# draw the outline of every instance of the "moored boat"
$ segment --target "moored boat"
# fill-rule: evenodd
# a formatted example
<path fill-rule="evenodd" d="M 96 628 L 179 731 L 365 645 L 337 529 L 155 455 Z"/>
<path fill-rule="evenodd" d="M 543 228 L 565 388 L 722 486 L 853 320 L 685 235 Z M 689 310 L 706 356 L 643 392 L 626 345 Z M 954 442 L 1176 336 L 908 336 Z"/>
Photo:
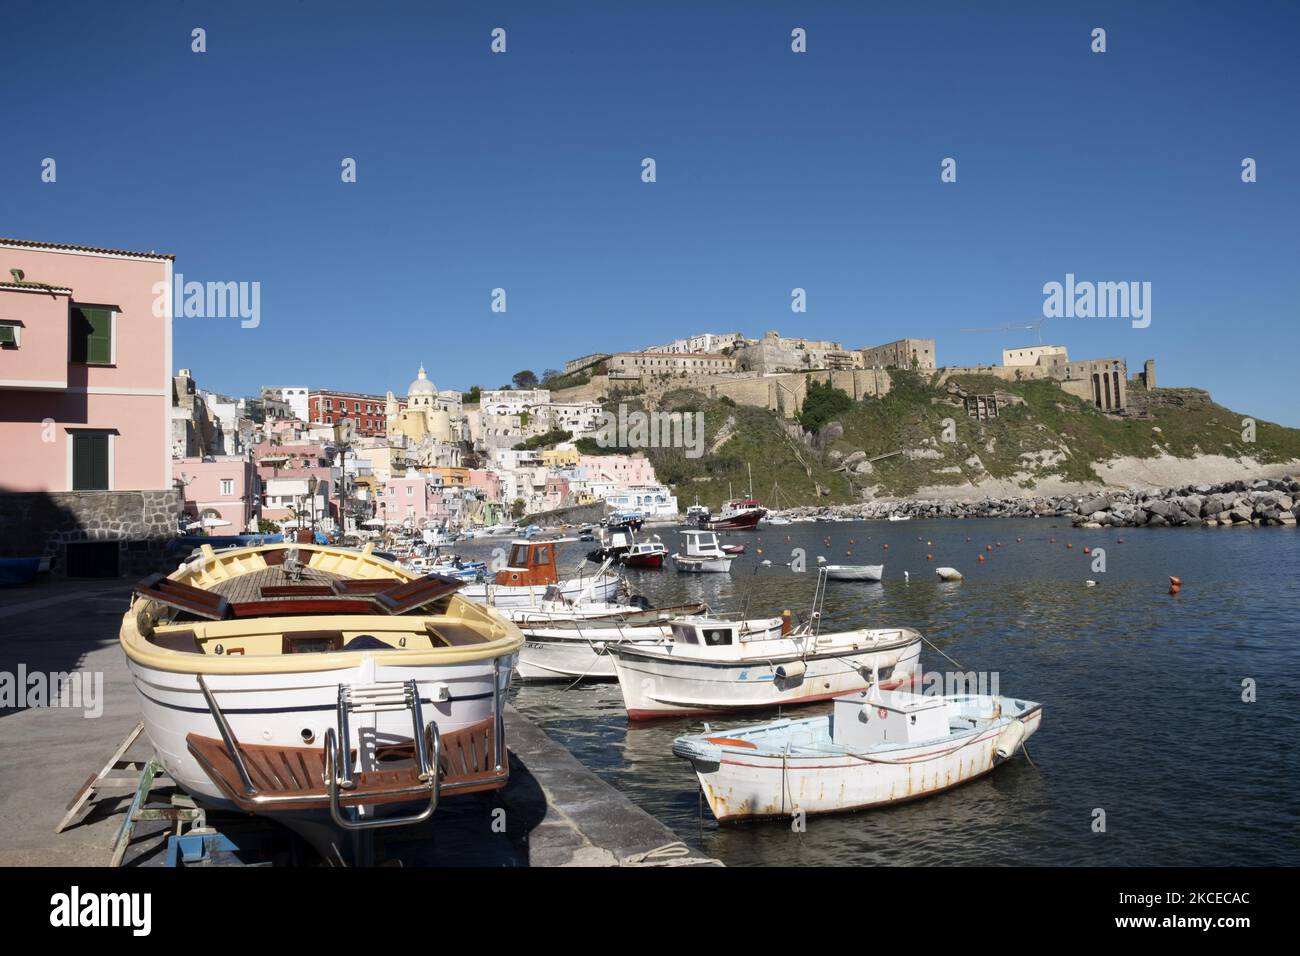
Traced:
<path fill-rule="evenodd" d="M 711 516 L 704 521 L 702 526 L 710 530 L 747 530 L 756 528 L 762 518 L 766 515 L 766 511 L 755 498 L 731 500 L 725 503 L 721 512 L 716 516 Z"/>
<path fill-rule="evenodd" d="M 461 581 L 435 576 L 420 577 L 374 555 L 371 545 L 360 551 L 325 546 L 264 545 L 216 552 L 209 546 L 169 575 L 156 574 L 138 583 L 119 634 L 150 741 L 166 770 L 199 804 L 269 815 L 304 834 L 332 862 L 351 857 L 345 834 L 418 823 L 432 815 L 442 797 L 502 788 L 508 780 L 503 718 L 504 696 L 524 637 L 511 621 L 458 595 Z"/>
<path fill-rule="evenodd" d="M 879 582 L 883 576 L 884 565 L 825 565 L 823 569 L 829 579 L 843 581 L 860 581 Z"/>
<path fill-rule="evenodd" d="M 656 540 L 647 542 L 640 542 L 618 557 L 619 563 L 625 567 L 645 569 L 658 569 L 662 567 L 668 552 L 666 546 L 656 538 Z"/>
<path fill-rule="evenodd" d="M 1009 759 L 1040 726 L 1042 709 L 1039 703 L 1014 698 L 979 695 L 928 696 L 873 688 L 835 701 L 832 714 L 801 720 L 782 719 L 759 725 L 680 737 L 673 744 L 673 753 L 691 762 L 711 811 L 720 822 L 790 815 L 798 810 L 809 815 L 878 807 L 934 794 L 974 779 Z"/>
<path fill-rule="evenodd" d="M 680 532 L 685 541 L 685 551 L 672 554 L 673 564 L 678 571 L 696 573 L 728 573 L 734 557 L 720 549 L 716 532 L 700 530 L 688 530 Z"/>
<path fill-rule="evenodd" d="M 822 634 L 807 626 L 797 630 L 787 626 L 778 633 L 745 634 L 736 621 L 702 616 L 680 618 L 671 622 L 672 642 L 661 645 L 612 644 L 608 647 L 630 719 L 677 715 L 723 713 L 742 709 L 811 703 L 865 688 L 873 675 L 891 690 L 919 678 L 920 634 L 908 628 L 868 629 Z"/>
<path fill-rule="evenodd" d="M 558 557 L 561 546 L 576 539 L 562 538 L 545 540 L 517 539 L 513 541 L 508 566 L 496 572 L 490 581 L 468 585 L 461 593 L 465 598 L 503 608 L 537 605 L 547 598 L 548 589 L 558 585 L 561 599 L 609 601 L 617 595 L 620 583 L 618 575 L 609 572 L 606 565 L 592 573 L 561 579 L 558 572 Z"/>
<path fill-rule="evenodd" d="M 523 628 L 526 640 L 517 667 L 518 676 L 525 681 L 559 680 L 615 680 L 616 674 L 609 648 L 613 645 L 662 645 L 671 641 L 673 620 L 706 612 L 702 605 L 693 610 L 684 607 L 679 614 L 671 613 L 671 609 L 660 609 L 664 616 L 658 621 L 630 620 L 626 623 L 596 620 L 576 622 L 562 626 L 526 624 Z M 780 635 L 782 618 L 763 618 L 736 622 L 745 637 L 772 637 Z"/>

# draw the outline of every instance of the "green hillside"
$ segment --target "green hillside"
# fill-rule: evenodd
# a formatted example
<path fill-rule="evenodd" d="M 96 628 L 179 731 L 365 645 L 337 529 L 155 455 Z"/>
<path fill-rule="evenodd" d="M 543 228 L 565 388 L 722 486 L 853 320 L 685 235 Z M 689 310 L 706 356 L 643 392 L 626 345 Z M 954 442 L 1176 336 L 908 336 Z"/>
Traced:
<path fill-rule="evenodd" d="M 922 486 L 953 485 L 997 479 L 1013 480 L 1027 495 L 1046 476 L 1088 484 L 1099 480 L 1094 464 L 1118 456 L 1148 458 L 1166 454 L 1181 458 L 1210 454 L 1272 462 L 1300 459 L 1300 430 L 1257 421 L 1254 443 L 1243 440 L 1243 416 L 1214 403 L 1206 392 L 1194 389 L 1163 389 L 1131 395 L 1133 417 L 1107 416 L 1048 381 L 1008 382 L 986 376 L 959 376 L 940 387 L 932 384 L 935 377 L 910 371 L 894 371 L 891 391 L 883 398 L 825 404 L 844 408 L 815 436 L 803 441 L 786 434 L 790 423 L 767 409 L 736 405 L 685 390 L 668 393 L 658 406 L 659 410 L 704 412 L 707 443 L 718 446 L 698 459 L 675 449 L 649 449 L 659 477 L 673 488 L 684 507 L 697 499 L 711 507 L 748 489 L 747 464 L 753 468 L 753 491 L 770 505 L 772 485 L 779 482 L 781 505 L 842 503 L 860 499 L 864 488 L 879 496 L 913 494 Z M 981 423 L 967 416 L 959 396 L 951 391 L 952 383 L 969 393 L 999 396 L 998 417 Z M 889 455 L 864 466 L 859 461 Z"/>

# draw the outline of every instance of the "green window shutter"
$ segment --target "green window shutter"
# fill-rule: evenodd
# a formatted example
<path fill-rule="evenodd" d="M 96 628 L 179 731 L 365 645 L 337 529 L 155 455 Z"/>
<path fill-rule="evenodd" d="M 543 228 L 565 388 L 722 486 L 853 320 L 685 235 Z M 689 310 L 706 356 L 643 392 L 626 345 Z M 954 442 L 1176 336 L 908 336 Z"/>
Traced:
<path fill-rule="evenodd" d="M 71 347 L 70 360 L 75 363 L 108 365 L 112 360 L 112 312 L 108 309 L 72 306 L 70 335 Z"/>
<path fill-rule="evenodd" d="M 109 464 L 108 460 L 109 448 L 109 436 L 105 434 L 79 433 L 73 435 L 73 491 L 109 490 Z"/>

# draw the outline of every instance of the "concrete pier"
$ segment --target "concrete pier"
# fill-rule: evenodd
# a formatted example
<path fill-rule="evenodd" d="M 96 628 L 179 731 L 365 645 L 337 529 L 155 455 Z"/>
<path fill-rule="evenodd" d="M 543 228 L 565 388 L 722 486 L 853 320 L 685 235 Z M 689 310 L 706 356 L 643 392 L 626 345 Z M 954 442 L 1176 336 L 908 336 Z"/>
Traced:
<path fill-rule="evenodd" d="M 0 828 L 0 866 L 106 866 L 131 793 L 99 800 L 87 818 L 59 835 L 53 832 L 67 805 L 89 775 L 97 773 L 139 719 L 139 708 L 116 636 L 130 591 L 124 582 L 80 582 L 46 578 L 36 585 L 0 591 L 0 674 L 79 672 L 102 675 L 102 698 L 93 703 L 100 716 L 86 717 L 80 708 L 40 706 L 0 707 Z M 514 709 L 507 708 L 507 739 L 511 752 L 511 781 L 503 792 L 447 799 L 428 823 L 412 830 L 381 831 L 376 844 L 376 862 L 444 866 L 613 866 L 637 863 L 636 857 L 678 840 L 672 832 L 580 764 L 572 755 Z M 160 865 L 166 836 L 161 827 L 144 828 L 127 856 L 127 865 Z M 129 755 L 148 758 L 148 744 L 143 739 Z M 675 862 L 707 862 L 694 851 Z"/>

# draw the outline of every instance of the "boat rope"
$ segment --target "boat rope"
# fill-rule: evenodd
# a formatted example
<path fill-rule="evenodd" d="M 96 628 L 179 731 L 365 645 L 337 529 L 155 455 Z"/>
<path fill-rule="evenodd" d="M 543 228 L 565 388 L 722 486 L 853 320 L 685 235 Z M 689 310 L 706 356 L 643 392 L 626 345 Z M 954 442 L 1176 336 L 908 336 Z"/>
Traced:
<path fill-rule="evenodd" d="M 1037 771 L 1038 769 L 1036 765 L 1032 760 L 1028 751 L 1026 742 L 1022 741 L 1020 748 L 1031 767 Z"/>
<path fill-rule="evenodd" d="M 618 865 L 624 867 L 641 867 L 712 866 L 724 866 L 722 862 L 714 858 L 693 856 L 691 848 L 681 841 L 674 841 L 641 853 L 637 853 L 621 859 Z"/>
<path fill-rule="evenodd" d="M 931 642 L 924 634 L 920 634 L 921 639 L 934 650 L 952 664 L 959 670 L 964 670 L 963 666 L 961 665 L 950 656 Z"/>

